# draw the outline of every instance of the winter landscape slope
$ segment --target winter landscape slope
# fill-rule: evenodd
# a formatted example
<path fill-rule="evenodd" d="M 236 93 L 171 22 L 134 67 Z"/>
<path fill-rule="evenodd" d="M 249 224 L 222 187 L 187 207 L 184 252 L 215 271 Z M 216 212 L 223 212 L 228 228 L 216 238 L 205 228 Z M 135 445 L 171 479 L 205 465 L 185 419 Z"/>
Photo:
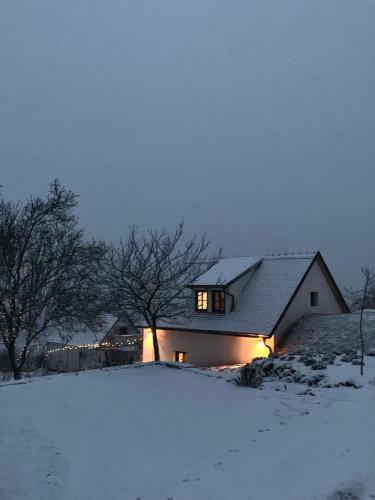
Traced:
<path fill-rule="evenodd" d="M 303 385 L 274 380 L 265 383 L 262 390 L 239 387 L 227 381 L 234 375 L 186 368 L 177 369 L 151 364 L 32 379 L 0 385 L 0 499 L 5 500 L 168 500 L 218 500 L 222 499 L 293 500 L 355 498 L 370 499 L 375 495 L 375 419 L 375 358 L 368 357 L 360 390 L 349 387 L 314 388 L 314 396 L 305 393 Z M 359 366 L 339 362 L 327 368 L 329 376 L 338 380 L 358 376 Z"/>
<path fill-rule="evenodd" d="M 359 350 L 360 348 L 359 324 L 360 320 L 360 313 L 356 312 L 351 314 L 339 315 L 324 315 L 316 314 L 307 316 L 298 321 L 294 326 L 286 338 L 283 350 L 288 351 L 297 351 L 302 350 L 306 351 L 323 352 L 331 351 L 341 353 L 348 349 Z M 363 325 L 365 340 L 366 352 L 370 349 L 375 349 L 375 310 L 365 310 L 363 317 Z"/>

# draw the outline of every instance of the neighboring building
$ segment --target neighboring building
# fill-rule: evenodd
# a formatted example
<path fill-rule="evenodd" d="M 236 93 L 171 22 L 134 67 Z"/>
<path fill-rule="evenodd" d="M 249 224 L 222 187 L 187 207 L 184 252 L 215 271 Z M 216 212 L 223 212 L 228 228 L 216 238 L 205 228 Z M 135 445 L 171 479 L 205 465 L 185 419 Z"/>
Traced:
<path fill-rule="evenodd" d="M 61 333 L 55 329 L 47 331 L 37 338 L 30 350 L 23 370 L 31 372 L 43 367 L 50 371 L 66 372 L 97 368 L 108 366 L 127 364 L 140 361 L 142 356 L 142 335 L 128 316 L 124 315 L 120 318 L 107 314 L 103 320 L 101 328 L 93 329 L 85 329 L 73 333 L 69 332 Z M 0 370 L 10 370 L 8 356 L 2 343 L 0 343 Z M 21 333 L 17 345 L 22 346 L 26 339 Z"/>
<path fill-rule="evenodd" d="M 136 327 L 130 317 L 124 312 L 113 324 L 106 335 L 102 340 L 104 345 L 109 344 L 111 347 L 111 352 L 110 356 L 112 364 L 127 364 L 133 362 L 138 362 L 142 360 L 142 340 L 143 338 L 142 331 Z"/>
<path fill-rule="evenodd" d="M 245 363 L 258 356 L 267 356 L 271 350 L 276 350 L 294 323 L 305 315 L 316 313 L 323 314 L 337 314 L 350 312 L 347 304 L 320 253 L 292 254 L 254 257 L 223 258 L 207 272 L 190 285 L 193 301 L 188 321 L 172 324 L 161 324 L 157 332 L 160 350 L 160 356 L 162 361 L 178 361 L 204 366 Z M 153 361 L 152 335 L 149 329 L 144 328 L 143 352 L 143 361 Z"/>
<path fill-rule="evenodd" d="M 65 343 L 57 331 L 48 335 L 46 345 L 46 367 L 50 370 L 63 372 L 68 371 L 75 371 L 124 364 L 128 364 L 140 360 L 142 349 L 142 344 L 141 335 L 127 316 L 117 318 L 109 314 L 104 318 L 103 327 L 96 331 L 92 330 L 87 330 L 74 334 L 72 338 L 68 337 Z"/>
<path fill-rule="evenodd" d="M 115 345 L 132 345 L 133 341 L 139 341 L 141 333 L 129 316 L 125 313 L 124 313 L 112 323 L 112 325 L 103 339 L 103 341 L 107 341 Z"/>
<path fill-rule="evenodd" d="M 85 369 L 91 369 L 106 366 L 107 362 L 106 357 L 104 352 L 95 348 L 108 333 L 116 321 L 115 317 L 111 315 L 107 315 L 104 319 L 102 327 L 96 330 L 90 329 L 82 330 L 73 334 L 61 334 L 56 330 L 47 333 L 40 339 L 39 344 L 43 345 L 46 353 L 45 358 L 45 365 L 49 370 L 62 372 L 77 371 Z"/>

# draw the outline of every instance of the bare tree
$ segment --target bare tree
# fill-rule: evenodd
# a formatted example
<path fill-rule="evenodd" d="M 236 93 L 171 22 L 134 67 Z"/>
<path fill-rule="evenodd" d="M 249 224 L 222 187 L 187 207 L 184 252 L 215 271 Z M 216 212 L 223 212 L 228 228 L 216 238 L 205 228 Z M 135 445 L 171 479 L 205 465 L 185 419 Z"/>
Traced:
<path fill-rule="evenodd" d="M 362 273 L 364 277 L 364 284 L 362 294 L 362 302 L 360 316 L 360 331 L 361 353 L 361 366 L 360 364 L 361 375 L 363 375 L 364 363 L 364 357 L 365 345 L 364 341 L 363 320 L 363 313 L 366 306 L 366 302 L 368 291 L 371 286 L 374 282 L 375 278 L 375 272 L 371 272 L 367 267 L 361 269 Z"/>
<path fill-rule="evenodd" d="M 15 380 L 21 378 L 21 371 L 28 354 L 42 334 L 53 328 L 71 334 L 79 328 L 95 325 L 100 321 L 103 304 L 102 290 L 98 278 L 101 265 L 106 250 L 104 243 L 84 242 L 82 230 L 77 227 L 78 222 L 72 211 L 77 206 L 77 196 L 54 181 L 46 198 L 36 197 L 30 198 L 25 204 L 8 202 L 0 199 L 0 337 L 5 346 Z"/>
<path fill-rule="evenodd" d="M 363 293 L 364 289 L 358 290 L 345 289 L 348 296 L 348 300 L 350 304 L 351 311 L 360 311 L 363 306 L 363 302 L 365 299 L 364 309 L 375 309 L 375 281 L 369 281 L 367 289 L 366 296 L 364 299 Z"/>
<path fill-rule="evenodd" d="M 150 231 L 144 236 L 138 236 L 136 228 L 131 228 L 129 237 L 126 243 L 121 242 L 119 247 L 111 247 L 107 264 L 107 276 L 106 281 L 114 310 L 118 313 L 125 311 L 132 317 L 140 317 L 152 331 L 155 360 L 160 360 L 160 355 L 157 334 L 157 329 L 160 321 L 169 322 L 187 317 L 189 301 L 191 300 L 191 294 L 187 286 L 204 272 L 211 268 L 221 254 L 209 257 L 206 253 L 209 243 L 204 235 L 200 239 L 195 236 L 184 244 L 182 243 L 183 229 L 182 221 L 176 228 L 173 234 L 169 235 L 166 231 Z"/>
<path fill-rule="evenodd" d="M 368 267 L 360 269 L 364 278 L 364 282 L 362 287 L 360 290 L 346 289 L 351 305 L 351 310 L 360 311 L 360 320 L 359 327 L 361 351 L 361 375 L 363 375 L 364 365 L 365 343 L 365 337 L 363 325 L 363 317 L 365 309 L 375 309 L 375 272 L 370 271 Z"/>

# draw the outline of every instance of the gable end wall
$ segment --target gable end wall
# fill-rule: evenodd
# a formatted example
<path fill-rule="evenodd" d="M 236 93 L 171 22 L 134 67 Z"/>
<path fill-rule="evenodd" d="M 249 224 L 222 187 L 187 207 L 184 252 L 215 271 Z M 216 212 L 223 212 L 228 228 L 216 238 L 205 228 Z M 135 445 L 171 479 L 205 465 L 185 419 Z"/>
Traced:
<path fill-rule="evenodd" d="M 344 308 L 330 278 L 319 258 L 315 260 L 288 309 L 276 329 L 274 336 L 275 342 L 277 348 L 282 342 L 284 336 L 299 319 L 306 315 L 313 314 L 339 314 L 348 312 Z M 319 305 L 314 307 L 310 306 L 310 291 L 319 292 Z"/>

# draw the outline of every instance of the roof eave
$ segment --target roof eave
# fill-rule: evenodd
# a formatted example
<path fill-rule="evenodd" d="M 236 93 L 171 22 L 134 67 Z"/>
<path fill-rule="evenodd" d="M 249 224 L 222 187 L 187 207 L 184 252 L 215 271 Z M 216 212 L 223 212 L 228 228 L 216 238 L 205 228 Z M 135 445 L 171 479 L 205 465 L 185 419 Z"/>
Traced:
<path fill-rule="evenodd" d="M 179 327 L 163 325 L 162 327 L 156 328 L 163 330 L 183 331 L 195 333 L 232 336 L 256 338 L 260 336 L 262 337 L 271 338 L 272 334 L 264 332 L 238 332 L 226 330 L 217 330 L 201 329 L 185 327 Z M 149 328 L 148 326 L 142 325 L 136 325 L 137 328 Z"/>

